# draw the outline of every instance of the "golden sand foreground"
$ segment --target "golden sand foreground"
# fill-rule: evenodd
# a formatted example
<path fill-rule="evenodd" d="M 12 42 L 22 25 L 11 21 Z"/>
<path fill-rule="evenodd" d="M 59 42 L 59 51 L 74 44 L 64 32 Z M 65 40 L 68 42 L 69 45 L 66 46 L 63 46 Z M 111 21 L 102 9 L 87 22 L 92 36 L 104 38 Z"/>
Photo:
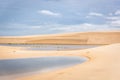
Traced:
<path fill-rule="evenodd" d="M 41 74 L 35 74 L 26 76 L 14 80 L 119 80 L 120 78 L 120 46 L 119 42 L 118 44 L 108 45 L 101 47 L 94 48 L 90 49 L 82 50 L 64 51 L 32 51 L 28 51 L 20 48 L 6 47 L 0 47 L 1 54 L 0 55 L 0 59 L 17 58 L 25 58 L 34 57 L 51 56 L 83 56 L 88 58 L 90 59 L 86 62 L 79 65 L 74 66 L 69 68 L 63 69 L 58 70 L 53 72 L 48 72 Z M 43 54 L 45 53 L 50 53 L 48 54 Z"/>

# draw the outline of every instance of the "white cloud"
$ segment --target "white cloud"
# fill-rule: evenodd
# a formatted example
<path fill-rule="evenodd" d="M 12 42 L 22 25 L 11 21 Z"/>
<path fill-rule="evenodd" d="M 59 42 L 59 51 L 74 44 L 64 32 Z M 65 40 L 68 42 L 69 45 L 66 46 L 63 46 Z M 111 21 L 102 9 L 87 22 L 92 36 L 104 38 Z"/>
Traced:
<path fill-rule="evenodd" d="M 43 27 L 41 26 L 30 26 L 30 28 L 35 29 L 39 29 Z"/>
<path fill-rule="evenodd" d="M 44 26 L 39 25 L 37 26 L 38 25 L 33 26 L 35 25 L 22 24 L 15 23 L 11 23 L 7 25 L 7 28 L 16 29 L 40 29 Z"/>
<path fill-rule="evenodd" d="M 118 27 L 119 26 L 120 28 L 120 20 L 115 20 L 117 21 L 111 21 L 110 24 L 111 26 L 115 26 Z"/>
<path fill-rule="evenodd" d="M 106 17 L 107 20 L 120 20 L 120 17 L 118 16 L 109 16 L 111 17 Z"/>
<path fill-rule="evenodd" d="M 115 15 L 120 15 L 120 10 L 117 10 L 115 13 Z"/>
<path fill-rule="evenodd" d="M 61 16 L 61 14 L 59 13 L 53 12 L 49 10 L 41 10 L 37 12 L 39 13 L 50 16 Z"/>
<path fill-rule="evenodd" d="M 69 25 L 58 25 L 57 23 L 57 25 L 53 27 L 52 26 L 50 30 L 52 31 L 65 32 L 77 32 L 90 31 L 103 30 L 108 30 L 109 28 L 110 27 L 106 24 L 93 24 L 87 23 L 83 23 L 83 24 Z"/>
<path fill-rule="evenodd" d="M 94 12 L 91 12 L 87 15 L 90 16 L 95 16 L 100 17 L 105 16 L 103 14 Z"/>
<path fill-rule="evenodd" d="M 117 27 L 119 26 L 120 28 L 120 16 L 109 16 L 111 17 L 106 17 L 107 21 L 107 22 L 110 26 Z"/>
<path fill-rule="evenodd" d="M 99 24 L 85 23 L 73 25 L 69 25 L 59 24 L 46 24 L 42 25 L 44 24 L 38 25 L 34 25 L 36 26 L 24 24 L 12 24 L 11 27 L 15 28 L 17 25 L 19 32 L 20 30 L 20 28 L 22 32 L 26 34 L 26 32 L 31 33 L 29 34 L 34 34 L 32 33 L 37 34 L 35 33 L 40 34 L 55 33 L 62 33 L 77 32 L 92 31 L 99 31 L 103 30 L 101 31 L 105 30 L 103 31 L 108 30 L 120 30 L 120 28 L 118 26 L 120 22 L 120 21 L 116 22 L 112 22 L 111 24 Z M 24 28 L 21 29 L 20 27 L 22 26 Z M 113 27 L 116 26 L 118 27 Z"/>

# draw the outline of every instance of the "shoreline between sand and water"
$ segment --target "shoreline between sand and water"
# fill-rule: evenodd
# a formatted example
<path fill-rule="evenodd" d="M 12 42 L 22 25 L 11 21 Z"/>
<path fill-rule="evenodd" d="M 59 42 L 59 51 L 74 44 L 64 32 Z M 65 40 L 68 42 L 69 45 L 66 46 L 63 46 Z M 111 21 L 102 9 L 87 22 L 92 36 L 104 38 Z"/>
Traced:
<path fill-rule="evenodd" d="M 10 59 L 17 58 L 29 58 L 33 57 L 34 58 L 40 56 L 38 57 L 55 56 L 75 56 L 86 57 L 90 59 L 86 62 L 79 65 L 74 66 L 70 68 L 58 70 L 57 71 L 44 73 L 40 75 L 38 74 L 34 74 L 30 76 L 29 75 L 25 77 L 25 76 L 14 80 L 40 80 L 38 79 L 47 80 L 51 79 L 56 80 L 75 80 L 81 80 L 79 79 L 86 80 L 94 79 L 97 80 L 118 80 L 120 79 L 118 75 L 120 74 L 119 68 L 120 66 L 119 62 L 120 58 L 119 56 L 120 48 L 120 44 L 118 43 L 119 44 L 108 45 L 95 48 L 82 50 L 64 51 L 33 51 L 23 50 L 20 48 L 6 47 L 0 46 L 1 55 L 0 56 L 1 59 Z M 17 51 L 15 52 L 13 54 L 13 51 Z M 45 53 L 49 53 L 50 54 L 45 54 Z M 82 77 L 78 76 L 81 75 Z M 23 54 L 26 53 L 28 54 Z M 56 76 L 58 77 L 55 77 Z"/>

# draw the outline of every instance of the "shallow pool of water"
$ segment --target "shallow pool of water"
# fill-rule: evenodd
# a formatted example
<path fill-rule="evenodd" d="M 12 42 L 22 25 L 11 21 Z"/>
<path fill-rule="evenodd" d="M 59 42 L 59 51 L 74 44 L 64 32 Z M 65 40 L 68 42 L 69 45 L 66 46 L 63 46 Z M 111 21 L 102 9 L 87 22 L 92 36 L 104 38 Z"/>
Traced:
<path fill-rule="evenodd" d="M 40 44 L 0 44 L 3 46 L 7 46 L 20 47 L 24 47 L 29 50 L 52 50 L 56 51 L 67 50 L 72 50 L 83 49 L 92 48 L 100 46 L 101 45 L 54 45 Z"/>
<path fill-rule="evenodd" d="M 76 57 L 66 57 L 62 56 L 64 57 L 46 57 L 36 58 L 32 58 L 16 59 L 12 59 L 0 60 L 0 76 L 2 76 L 13 75 L 26 73 L 40 71 L 38 72 L 43 72 L 47 70 L 53 69 L 57 69 L 61 68 L 70 67 L 77 64 L 80 64 L 86 61 L 87 60 L 86 58 Z"/>

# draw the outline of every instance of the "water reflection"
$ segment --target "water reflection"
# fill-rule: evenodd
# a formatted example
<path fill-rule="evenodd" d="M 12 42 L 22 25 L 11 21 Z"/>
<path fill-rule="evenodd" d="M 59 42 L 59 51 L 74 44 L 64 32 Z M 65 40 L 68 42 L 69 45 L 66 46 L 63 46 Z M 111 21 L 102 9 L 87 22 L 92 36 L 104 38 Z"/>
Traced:
<path fill-rule="evenodd" d="M 82 63 L 86 61 L 86 58 L 74 57 L 42 57 L 40 58 L 35 58 L 19 59 L 14 59 L 0 60 L 0 76 L 12 75 L 17 74 L 32 72 L 39 71 L 43 71 L 47 69 L 61 68 L 73 66 L 73 65 Z"/>
<path fill-rule="evenodd" d="M 53 50 L 57 51 L 64 50 L 70 50 L 83 49 L 91 48 L 101 46 L 99 45 L 54 45 L 40 44 L 0 44 L 0 45 L 4 46 L 8 46 L 19 47 L 24 47 L 29 50 Z"/>

